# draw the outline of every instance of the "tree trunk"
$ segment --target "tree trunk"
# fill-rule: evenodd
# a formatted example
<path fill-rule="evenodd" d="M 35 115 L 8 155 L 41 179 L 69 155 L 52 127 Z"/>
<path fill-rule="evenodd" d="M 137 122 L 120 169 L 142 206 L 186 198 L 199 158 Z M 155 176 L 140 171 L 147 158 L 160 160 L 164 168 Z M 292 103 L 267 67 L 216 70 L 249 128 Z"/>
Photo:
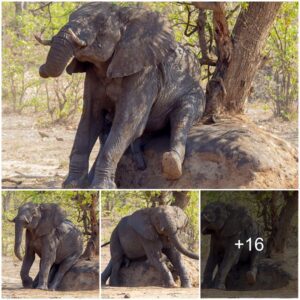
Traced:
<path fill-rule="evenodd" d="M 250 2 L 247 8 L 242 10 L 238 17 L 231 36 L 230 37 L 223 7 L 221 4 L 213 4 L 207 3 L 195 2 L 192 4 L 201 9 L 213 9 L 213 14 L 214 32 L 217 48 L 218 56 L 218 60 L 214 75 L 207 85 L 206 98 L 207 98 L 206 117 L 221 113 L 234 114 L 243 112 L 244 106 L 250 91 L 252 82 L 255 74 L 259 67 L 262 59 L 261 51 L 263 48 L 272 24 L 281 5 L 281 2 Z"/>
<path fill-rule="evenodd" d="M 83 254 L 82 253 L 82 258 L 90 260 L 95 256 L 99 255 L 99 223 L 97 219 L 98 202 L 99 194 L 100 193 L 96 192 L 92 194 L 92 201 L 89 207 L 90 222 L 91 236 L 88 242 L 85 250 Z"/>
<path fill-rule="evenodd" d="M 269 238 L 267 245 L 267 257 L 271 257 L 275 253 L 282 253 L 284 252 L 287 239 L 290 232 L 290 228 L 292 220 L 294 215 L 298 210 L 298 192 L 296 191 L 291 192 L 290 190 L 282 192 L 284 200 L 286 202 L 280 213 L 278 220 L 275 224 L 273 224 L 272 232 Z"/>
<path fill-rule="evenodd" d="M 187 206 L 189 202 L 188 192 L 186 191 L 175 191 L 174 190 L 173 195 L 175 199 L 175 200 L 172 204 L 173 206 L 177 206 L 184 210 Z"/>

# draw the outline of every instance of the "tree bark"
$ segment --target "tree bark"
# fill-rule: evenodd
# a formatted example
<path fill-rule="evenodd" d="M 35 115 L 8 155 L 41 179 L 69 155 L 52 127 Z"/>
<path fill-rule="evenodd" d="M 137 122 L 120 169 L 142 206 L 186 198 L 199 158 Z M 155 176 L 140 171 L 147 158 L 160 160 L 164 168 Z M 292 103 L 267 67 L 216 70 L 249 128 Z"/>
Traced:
<path fill-rule="evenodd" d="M 234 114 L 243 112 L 245 103 L 249 94 L 254 76 L 260 65 L 262 58 L 261 51 L 263 48 L 272 24 L 281 5 L 281 2 L 250 2 L 247 8 L 242 10 L 239 15 L 231 35 L 229 32 L 224 10 L 222 3 L 215 3 L 195 2 L 192 4 L 201 9 L 209 9 L 213 10 L 214 33 L 217 47 L 218 60 L 214 75 L 207 85 L 206 96 L 207 104 L 205 113 L 206 117 L 211 117 L 218 114 Z"/>
<path fill-rule="evenodd" d="M 90 260 L 95 256 L 99 255 L 99 223 L 97 218 L 98 202 L 99 193 L 97 192 L 96 192 L 92 194 L 92 201 L 89 207 L 90 222 L 91 236 L 88 241 L 86 248 L 83 254 L 82 253 L 82 258 Z"/>
<path fill-rule="evenodd" d="M 284 253 L 286 242 L 290 232 L 291 223 L 294 215 L 298 210 L 298 192 L 296 191 L 290 192 L 292 191 L 283 191 L 282 193 L 285 201 L 285 205 L 282 209 L 279 216 L 278 220 L 273 226 L 272 231 L 267 244 L 267 257 L 271 257 L 275 253 Z"/>
<path fill-rule="evenodd" d="M 175 200 L 172 204 L 173 206 L 177 206 L 184 210 L 187 206 L 189 204 L 189 200 L 188 193 L 187 191 L 175 191 L 174 190 L 173 195 L 175 199 Z"/>

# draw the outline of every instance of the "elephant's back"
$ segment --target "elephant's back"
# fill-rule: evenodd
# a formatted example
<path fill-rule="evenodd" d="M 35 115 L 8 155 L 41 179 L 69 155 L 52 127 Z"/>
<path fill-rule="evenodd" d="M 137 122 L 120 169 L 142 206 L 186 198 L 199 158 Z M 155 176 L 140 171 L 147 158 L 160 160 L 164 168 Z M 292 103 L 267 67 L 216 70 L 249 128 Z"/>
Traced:
<path fill-rule="evenodd" d="M 128 220 L 129 217 L 124 217 L 119 223 L 117 227 L 118 235 L 121 246 L 124 253 L 127 258 L 131 259 L 135 259 L 140 258 L 145 256 L 145 252 L 143 247 L 141 241 L 139 234 L 129 225 Z"/>
<path fill-rule="evenodd" d="M 58 238 L 59 243 L 58 241 L 56 264 L 60 262 L 66 258 L 71 255 L 76 255 L 80 256 L 82 254 L 83 250 L 83 243 L 82 236 L 80 232 L 75 226 L 73 223 L 68 220 L 66 220 L 59 225 L 55 233 Z"/>

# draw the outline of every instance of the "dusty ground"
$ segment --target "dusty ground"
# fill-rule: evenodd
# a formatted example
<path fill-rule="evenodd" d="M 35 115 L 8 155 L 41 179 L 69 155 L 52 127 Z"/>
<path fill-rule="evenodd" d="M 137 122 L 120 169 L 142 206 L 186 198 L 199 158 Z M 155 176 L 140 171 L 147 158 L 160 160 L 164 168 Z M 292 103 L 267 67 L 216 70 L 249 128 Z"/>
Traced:
<path fill-rule="evenodd" d="M 101 298 L 107 298 L 105 299 L 116 298 L 153 298 L 151 299 L 160 298 L 199 298 L 199 292 L 200 294 L 199 288 L 191 288 L 187 289 L 177 288 L 150 287 L 111 287 L 106 286 L 106 287 L 101 289 Z M 101 249 L 101 272 L 103 271 L 110 259 L 109 246 L 108 246 Z"/>
<path fill-rule="evenodd" d="M 69 157 L 75 135 L 77 125 L 77 121 L 67 127 L 58 125 L 42 127 L 38 124 L 38 120 L 30 116 L 8 114 L 2 116 L 2 169 L 3 187 L 10 188 L 60 188 L 64 178 L 68 171 Z M 96 149 L 90 157 L 94 158 L 96 154 Z"/>
<path fill-rule="evenodd" d="M 4 188 L 60 188 L 64 178 L 68 171 L 69 156 L 73 142 L 77 125 L 77 121 L 68 127 L 57 125 L 53 125 L 46 127 L 41 127 L 37 118 L 32 115 L 23 115 L 3 114 L 2 119 L 2 175 Z M 296 121 L 288 122 L 272 118 L 271 112 L 266 112 L 261 108 L 254 105 L 250 105 L 246 113 L 251 116 L 258 125 L 288 141 L 297 147 L 297 140 L 298 134 Z M 92 162 L 95 157 L 97 150 L 94 150 L 91 160 Z"/>
<path fill-rule="evenodd" d="M 99 291 L 92 291 L 62 292 L 58 292 L 29 289 L 23 289 L 21 281 L 19 274 L 21 267 L 21 262 L 15 258 L 4 256 L 2 259 L 2 298 L 93 298 L 98 299 L 99 295 Z M 30 274 L 33 279 L 38 271 L 38 263 L 39 262 L 35 261 Z"/>

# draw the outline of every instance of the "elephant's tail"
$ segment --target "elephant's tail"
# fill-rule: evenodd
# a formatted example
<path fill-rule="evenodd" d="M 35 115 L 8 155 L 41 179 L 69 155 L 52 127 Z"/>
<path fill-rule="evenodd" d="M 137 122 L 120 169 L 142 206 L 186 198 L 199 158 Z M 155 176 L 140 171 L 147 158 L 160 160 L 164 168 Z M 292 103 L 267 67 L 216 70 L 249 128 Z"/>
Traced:
<path fill-rule="evenodd" d="M 101 245 L 101 248 L 106 246 L 111 243 L 109 242 L 111 241 L 107 242 Z"/>
<path fill-rule="evenodd" d="M 110 276 L 112 271 L 112 261 L 110 260 L 104 271 L 101 274 L 101 284 L 103 287 L 106 283 L 106 282 Z"/>

